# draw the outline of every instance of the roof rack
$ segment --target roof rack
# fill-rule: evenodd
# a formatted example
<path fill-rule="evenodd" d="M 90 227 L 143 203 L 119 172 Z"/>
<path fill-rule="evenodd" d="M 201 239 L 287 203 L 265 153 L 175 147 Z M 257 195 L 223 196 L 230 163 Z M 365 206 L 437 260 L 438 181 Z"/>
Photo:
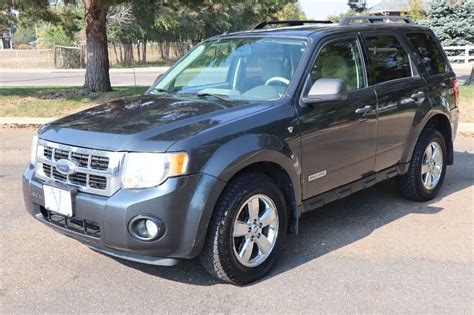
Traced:
<path fill-rule="evenodd" d="M 256 29 L 262 29 L 266 27 L 264 26 L 271 25 L 277 25 L 284 24 L 290 26 L 301 26 L 305 24 L 330 24 L 334 23 L 328 20 L 286 20 L 284 21 L 266 21 L 259 23 L 253 27 L 254 31 Z"/>
<path fill-rule="evenodd" d="M 387 20 L 392 21 L 403 21 L 407 24 L 413 24 L 413 22 L 409 17 L 403 16 L 350 16 L 348 17 L 344 17 L 339 24 L 340 26 L 355 24 L 352 22 L 356 21 L 367 20 L 369 25 L 370 24 L 379 23 L 383 23 L 387 21 Z"/>

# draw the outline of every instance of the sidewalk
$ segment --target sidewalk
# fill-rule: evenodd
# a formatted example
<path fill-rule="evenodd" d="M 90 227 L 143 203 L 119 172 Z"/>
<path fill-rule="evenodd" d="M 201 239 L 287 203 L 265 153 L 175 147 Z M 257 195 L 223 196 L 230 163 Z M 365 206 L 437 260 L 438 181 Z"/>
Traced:
<path fill-rule="evenodd" d="M 26 68 L 0 68 L 0 75 L 13 72 L 18 73 L 85 73 L 85 69 L 55 69 L 33 68 L 30 69 Z M 111 73 L 150 73 L 165 72 L 170 68 L 166 66 L 164 67 L 149 67 L 127 68 L 110 68 L 109 71 Z"/>
<path fill-rule="evenodd" d="M 82 86 L 84 82 L 85 69 L 0 69 L 0 87 L 6 87 L 19 86 L 23 87 L 30 86 Z M 168 67 L 150 67 L 148 68 L 118 68 L 110 69 L 110 78 L 113 86 L 151 86 L 159 74 L 163 73 L 169 69 Z"/>

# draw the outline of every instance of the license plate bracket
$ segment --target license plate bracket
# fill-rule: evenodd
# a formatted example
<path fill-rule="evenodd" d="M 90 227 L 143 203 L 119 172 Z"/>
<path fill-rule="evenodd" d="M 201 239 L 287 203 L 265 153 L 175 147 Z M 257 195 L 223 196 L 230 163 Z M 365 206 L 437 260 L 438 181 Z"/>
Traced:
<path fill-rule="evenodd" d="M 72 192 L 69 190 L 63 189 L 47 185 L 43 185 L 44 201 L 45 205 L 44 205 L 46 209 L 68 217 L 73 217 Z"/>

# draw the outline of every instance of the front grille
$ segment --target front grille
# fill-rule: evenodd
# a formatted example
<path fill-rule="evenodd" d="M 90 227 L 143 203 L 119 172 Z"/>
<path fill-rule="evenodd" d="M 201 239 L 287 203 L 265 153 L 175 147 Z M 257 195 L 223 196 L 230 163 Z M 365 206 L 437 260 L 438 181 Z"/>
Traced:
<path fill-rule="evenodd" d="M 91 156 L 91 168 L 99 170 L 106 170 L 108 166 L 109 160 L 109 158 L 105 157 L 95 156 Z"/>
<path fill-rule="evenodd" d="M 89 185 L 94 188 L 99 189 L 105 189 L 107 184 L 106 178 L 102 176 L 90 175 L 89 180 Z"/>
<path fill-rule="evenodd" d="M 100 238 L 101 234 L 100 227 L 97 222 L 87 220 L 76 217 L 67 217 L 49 210 L 41 206 L 40 209 L 44 219 L 52 224 L 60 227 L 66 229 L 89 236 L 96 238 Z"/>
<path fill-rule="evenodd" d="M 36 172 L 37 177 L 46 181 L 51 180 L 62 182 L 74 186 L 79 190 L 100 195 L 109 196 L 116 192 L 120 187 L 119 167 L 124 153 L 118 152 L 101 151 L 96 150 L 69 146 L 40 140 L 38 146 Z M 56 167 L 57 161 L 67 159 L 75 164 L 75 171 L 69 175 L 61 173 Z"/>

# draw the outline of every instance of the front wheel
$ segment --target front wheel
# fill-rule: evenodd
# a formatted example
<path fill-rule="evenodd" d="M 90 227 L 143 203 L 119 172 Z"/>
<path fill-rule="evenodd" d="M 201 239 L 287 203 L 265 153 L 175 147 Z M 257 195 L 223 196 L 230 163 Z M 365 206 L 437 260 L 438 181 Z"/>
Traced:
<path fill-rule="evenodd" d="M 434 129 L 423 130 L 415 147 L 410 164 L 408 172 L 400 177 L 398 182 L 402 193 L 408 199 L 419 201 L 425 201 L 433 199 L 438 193 L 441 188 L 446 173 L 447 157 L 447 153 L 446 144 L 443 135 L 438 131 Z"/>
<path fill-rule="evenodd" d="M 263 174 L 245 174 L 231 181 L 220 197 L 211 221 L 205 245 L 200 257 L 203 266 L 213 276 L 224 281 L 236 284 L 244 284 L 255 280 L 266 274 L 275 263 L 279 248 L 286 235 L 287 219 L 286 204 L 282 193 L 273 180 Z"/>

